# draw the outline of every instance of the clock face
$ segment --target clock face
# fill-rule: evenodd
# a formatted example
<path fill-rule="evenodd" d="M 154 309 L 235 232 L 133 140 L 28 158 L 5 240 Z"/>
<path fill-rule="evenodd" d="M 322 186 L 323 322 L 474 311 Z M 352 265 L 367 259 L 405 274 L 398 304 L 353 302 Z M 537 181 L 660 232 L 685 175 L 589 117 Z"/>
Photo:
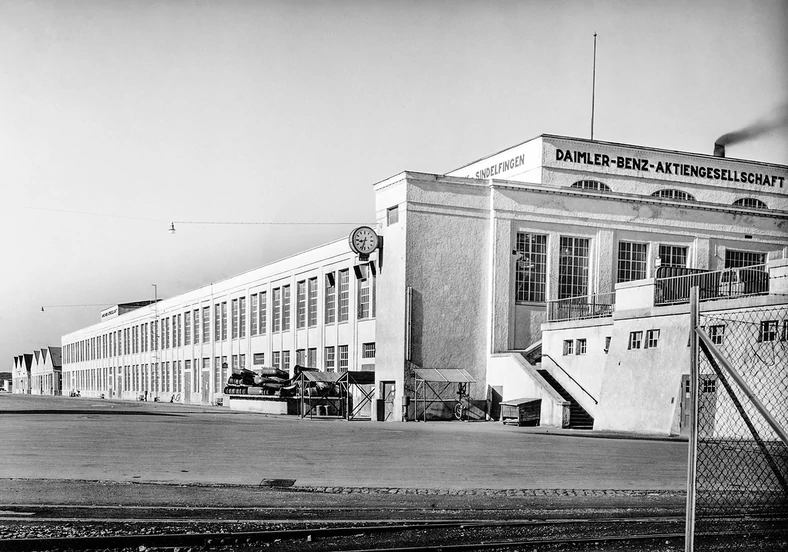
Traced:
<path fill-rule="evenodd" d="M 372 228 L 366 226 L 362 226 L 353 230 L 349 236 L 349 240 L 351 248 L 354 252 L 367 255 L 376 250 L 378 246 L 378 236 Z"/>

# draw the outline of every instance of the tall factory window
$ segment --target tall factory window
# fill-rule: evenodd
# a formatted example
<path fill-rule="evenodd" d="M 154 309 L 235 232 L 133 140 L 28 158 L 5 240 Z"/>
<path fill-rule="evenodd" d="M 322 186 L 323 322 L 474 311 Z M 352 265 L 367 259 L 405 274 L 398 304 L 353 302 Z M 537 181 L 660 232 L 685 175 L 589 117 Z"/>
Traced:
<path fill-rule="evenodd" d="M 331 272 L 325 275 L 325 311 L 324 322 L 327 324 L 334 323 L 336 319 L 336 285 L 334 272 Z"/>
<path fill-rule="evenodd" d="M 231 332 L 232 338 L 238 338 L 238 299 L 231 299 Z"/>
<path fill-rule="evenodd" d="M 189 346 L 191 343 L 191 314 L 189 310 L 184 313 L 184 345 Z"/>
<path fill-rule="evenodd" d="M 611 190 L 607 185 L 601 182 L 593 180 L 581 180 L 572 184 L 571 188 L 603 192 L 610 192 Z"/>
<path fill-rule="evenodd" d="M 327 346 L 324 351 L 325 357 L 324 361 L 325 363 L 326 371 L 333 372 L 335 367 L 335 346 Z"/>
<path fill-rule="evenodd" d="M 250 310 L 250 335 L 255 336 L 258 332 L 258 294 L 254 293 L 251 295 Z"/>
<path fill-rule="evenodd" d="M 273 332 L 279 332 L 281 329 L 281 288 L 273 288 L 272 306 L 272 310 Z"/>
<path fill-rule="evenodd" d="M 559 273 L 559 288 L 558 298 L 561 299 L 588 295 L 589 239 L 583 238 L 566 237 L 562 236 L 560 240 Z"/>
<path fill-rule="evenodd" d="M 273 368 L 280 369 L 280 361 L 281 353 L 278 351 L 274 351 L 272 357 L 272 362 Z"/>
<path fill-rule="evenodd" d="M 687 258 L 688 248 L 686 247 L 667 245 L 660 245 L 659 250 L 660 266 L 683 267 L 687 267 Z"/>
<path fill-rule="evenodd" d="M 297 328 L 304 328 L 306 325 L 306 313 L 307 309 L 306 296 L 306 280 L 297 281 Z M 296 361 L 299 365 L 298 361 Z"/>
<path fill-rule="evenodd" d="M 547 236 L 518 232 L 516 239 L 515 284 L 516 293 L 515 298 L 516 302 L 545 302 L 547 254 Z"/>
<path fill-rule="evenodd" d="M 730 250 L 726 250 L 725 257 L 725 268 L 737 268 L 765 264 L 766 260 L 766 254 L 764 253 Z"/>
<path fill-rule="evenodd" d="M 289 372 L 290 368 L 290 351 L 288 350 L 284 350 L 286 351 L 282 351 L 282 370 Z"/>
<path fill-rule="evenodd" d="M 349 365 L 349 354 L 348 345 L 339 345 L 339 372 L 347 372 Z"/>
<path fill-rule="evenodd" d="M 227 301 L 221 303 L 221 340 L 227 340 Z"/>
<path fill-rule="evenodd" d="M 221 378 L 221 360 L 218 356 L 214 358 L 214 367 L 213 371 L 214 383 L 214 392 L 216 393 L 220 392 Z"/>
<path fill-rule="evenodd" d="M 239 297 L 239 337 L 244 338 L 246 334 L 246 297 Z"/>
<path fill-rule="evenodd" d="M 676 189 L 663 189 L 658 191 L 651 194 L 654 197 L 683 201 L 696 201 L 695 197 L 688 193 L 684 191 Z"/>
<path fill-rule="evenodd" d="M 199 309 L 193 309 L 193 319 L 192 323 L 193 329 L 193 339 L 194 344 L 199 343 Z"/>
<path fill-rule="evenodd" d="M 305 362 L 306 356 L 306 350 L 304 349 L 297 349 L 296 352 L 296 365 L 302 366 L 306 366 Z"/>
<path fill-rule="evenodd" d="M 348 320 L 349 310 L 349 269 L 340 270 L 338 274 L 339 284 L 339 311 L 338 322 L 345 322 Z"/>
<path fill-rule="evenodd" d="M 313 327 L 317 325 L 318 305 L 317 278 L 316 277 L 308 279 L 308 326 Z"/>
<path fill-rule="evenodd" d="M 374 276 L 370 275 L 366 278 L 358 279 L 358 286 L 357 313 L 358 319 L 365 319 L 371 317 L 371 282 Z"/>
<path fill-rule="evenodd" d="M 259 293 L 260 300 L 259 323 L 259 333 L 262 335 L 266 334 L 267 328 L 267 293 L 268 292 L 264 291 Z"/>
<path fill-rule="evenodd" d="M 210 338 L 210 308 L 211 307 L 207 306 L 202 308 L 202 339 L 203 343 L 209 342 Z"/>
<path fill-rule="evenodd" d="M 738 206 L 747 208 L 764 209 L 768 209 L 768 206 L 762 201 L 758 199 L 749 197 L 739 199 L 733 202 L 732 206 Z"/>
<path fill-rule="evenodd" d="M 646 274 L 648 244 L 625 242 L 619 242 L 618 253 L 618 259 L 617 282 L 625 282 L 644 279 Z"/>
<path fill-rule="evenodd" d="M 317 348 L 309 348 L 307 351 L 307 366 L 311 368 L 315 368 L 317 363 Z"/>
<path fill-rule="evenodd" d="M 219 341 L 221 338 L 221 306 L 218 302 L 214 307 L 214 341 Z"/>
<path fill-rule="evenodd" d="M 282 287 L 282 331 L 286 331 L 290 330 L 291 311 L 290 288 L 289 284 Z"/>

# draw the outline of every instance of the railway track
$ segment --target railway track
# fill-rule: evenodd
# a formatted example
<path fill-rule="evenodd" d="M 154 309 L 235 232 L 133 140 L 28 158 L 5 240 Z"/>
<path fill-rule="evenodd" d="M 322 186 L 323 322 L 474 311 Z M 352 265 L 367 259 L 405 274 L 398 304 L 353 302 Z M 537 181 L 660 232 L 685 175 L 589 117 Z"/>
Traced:
<path fill-rule="evenodd" d="M 280 517 L 276 520 L 218 518 L 210 516 L 172 518 L 93 516 L 30 517 L 4 516 L 29 527 L 64 526 L 101 527 L 114 535 L 0 539 L 0 550 L 17 551 L 52 550 L 137 550 L 141 548 L 193 548 L 251 550 L 272 549 L 286 551 L 330 550 L 365 551 L 430 551 L 515 550 L 526 546 L 530 550 L 599 550 L 602 544 L 602 550 L 679 550 L 683 549 L 684 515 L 667 514 L 646 516 L 630 515 L 619 517 L 604 514 L 587 517 L 544 517 L 498 521 L 489 519 L 401 519 L 393 522 L 370 518 L 361 520 L 357 518 L 309 519 L 302 517 Z M 729 540 L 736 534 L 751 545 L 753 537 L 767 544 L 762 550 L 782 550 L 788 541 L 785 519 L 753 517 L 746 524 L 738 523 L 724 537 Z M 256 526 L 287 526 L 276 530 L 253 528 Z M 260 508 L 241 509 L 259 514 Z M 267 513 L 290 509 L 269 508 Z M 184 530 L 172 532 L 173 524 Z M 215 513 L 208 509 L 200 509 L 200 513 Z M 176 508 L 187 514 L 191 508 Z M 770 549 L 769 540 L 774 540 L 775 546 Z M 114 509 L 129 511 L 128 506 Z M 190 524 L 202 529 L 196 532 Z M 98 510 L 105 512 L 111 508 L 105 507 Z M 403 514 L 410 509 L 397 509 Z M 159 532 L 169 527 L 171 532 Z"/>

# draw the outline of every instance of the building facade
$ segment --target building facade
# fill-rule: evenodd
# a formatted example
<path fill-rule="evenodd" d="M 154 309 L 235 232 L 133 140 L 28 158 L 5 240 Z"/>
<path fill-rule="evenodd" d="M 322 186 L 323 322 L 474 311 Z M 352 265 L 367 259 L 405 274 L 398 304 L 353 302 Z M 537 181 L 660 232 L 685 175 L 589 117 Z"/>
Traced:
<path fill-rule="evenodd" d="M 572 298 L 612 296 L 617 286 L 654 277 L 658 266 L 711 270 L 759 264 L 788 257 L 788 166 L 549 135 L 543 135 L 445 174 L 404 172 L 375 184 L 377 228 L 383 240 L 371 263 L 361 261 L 342 240 L 165 301 L 144 307 L 64 336 L 64 387 L 132 399 L 143 393 L 180 394 L 180 400 L 210 402 L 221 393 L 222 366 L 237 367 L 312 365 L 324 370 L 374 368 L 378 397 L 392 402 L 391 410 L 413 417 L 414 371 L 420 368 L 464 368 L 476 381 L 471 394 L 480 415 L 490 415 L 495 397 L 509 397 L 524 374 L 518 353 L 539 346 L 552 303 Z M 596 375 L 601 386 L 606 376 Z M 560 425 L 562 420 L 543 421 Z"/>
<path fill-rule="evenodd" d="M 101 323 L 63 336 L 63 390 L 79 391 L 82 396 L 104 396 L 110 398 L 177 401 L 189 403 L 212 403 L 223 397 L 224 386 L 232 370 L 272 367 L 292 372 L 295 365 L 318 367 L 330 371 L 373 369 L 375 363 L 376 271 L 375 256 L 361 266 L 357 262 L 343 239 L 176 297 L 156 301 L 120 305 L 104 310 Z"/>

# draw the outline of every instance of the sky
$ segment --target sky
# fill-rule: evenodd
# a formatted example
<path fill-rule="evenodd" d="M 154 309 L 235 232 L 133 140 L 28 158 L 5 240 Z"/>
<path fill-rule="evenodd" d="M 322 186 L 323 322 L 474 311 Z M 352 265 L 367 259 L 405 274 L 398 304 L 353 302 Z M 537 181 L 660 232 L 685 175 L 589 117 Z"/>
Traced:
<path fill-rule="evenodd" d="M 98 322 L 101 309 L 116 303 L 151 299 L 171 297 L 347 235 L 355 224 L 375 222 L 373 183 L 408 169 L 439 174 L 544 133 L 589 138 L 590 130 L 594 32 L 597 36 L 594 138 L 600 140 L 711 154 L 715 139 L 726 133 L 757 127 L 759 135 L 727 146 L 727 156 L 788 165 L 788 1 L 635 1 L 354 0 L 318 1 L 0 0 L 0 299 L 0 372 L 11 369 L 14 356 L 59 343 L 61 335 Z M 174 236 L 166 230 L 177 220 Z"/>

